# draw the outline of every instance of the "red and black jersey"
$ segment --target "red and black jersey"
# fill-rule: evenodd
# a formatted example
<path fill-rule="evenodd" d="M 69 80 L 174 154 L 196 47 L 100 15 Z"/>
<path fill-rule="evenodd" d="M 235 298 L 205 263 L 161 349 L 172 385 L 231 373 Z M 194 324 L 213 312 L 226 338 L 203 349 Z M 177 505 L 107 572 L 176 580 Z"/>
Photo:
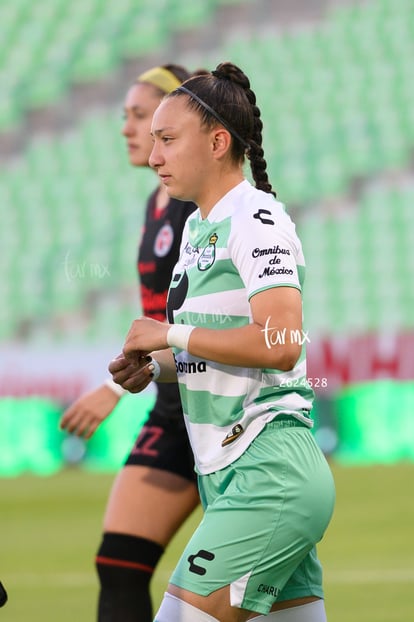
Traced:
<path fill-rule="evenodd" d="M 167 295 L 173 269 L 178 259 L 183 227 L 188 217 L 196 208 L 194 203 L 171 199 L 165 209 L 156 211 L 155 200 L 157 192 L 156 190 L 148 200 L 146 213 L 138 256 L 138 272 L 140 283 L 141 303 L 144 315 L 164 322 L 166 318 L 166 305 Z"/>
<path fill-rule="evenodd" d="M 144 224 L 139 249 L 137 266 L 140 283 L 141 304 L 144 315 L 164 322 L 166 318 L 166 302 L 173 269 L 178 259 L 183 227 L 188 217 L 197 207 L 194 203 L 171 199 L 166 207 L 162 210 L 156 210 L 156 189 L 148 199 Z M 154 407 L 154 411 L 165 416 L 174 416 L 182 414 L 177 384 L 157 383 L 158 391 L 157 399 Z"/>

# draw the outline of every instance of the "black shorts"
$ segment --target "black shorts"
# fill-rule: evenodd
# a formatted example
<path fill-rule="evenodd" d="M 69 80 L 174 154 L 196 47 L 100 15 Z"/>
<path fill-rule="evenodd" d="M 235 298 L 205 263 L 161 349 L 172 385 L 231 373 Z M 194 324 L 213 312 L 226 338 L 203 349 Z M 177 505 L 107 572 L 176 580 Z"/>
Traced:
<path fill-rule="evenodd" d="M 161 415 L 151 412 L 147 421 L 142 428 L 138 437 L 124 465 L 134 465 L 147 466 L 171 472 L 197 484 L 197 478 L 194 468 L 194 460 L 192 451 L 181 413 L 176 416 Z"/>

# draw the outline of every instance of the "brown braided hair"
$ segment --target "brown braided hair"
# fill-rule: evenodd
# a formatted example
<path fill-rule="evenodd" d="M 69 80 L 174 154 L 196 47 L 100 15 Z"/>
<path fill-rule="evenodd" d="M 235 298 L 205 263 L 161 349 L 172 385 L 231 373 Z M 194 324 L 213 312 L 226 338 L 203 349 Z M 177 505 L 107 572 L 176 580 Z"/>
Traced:
<path fill-rule="evenodd" d="M 223 62 L 218 65 L 215 70 L 209 73 L 194 76 L 183 83 L 184 90 L 177 89 L 165 97 L 183 96 L 187 90 L 196 97 L 188 96 L 188 106 L 198 112 L 201 118 L 202 125 L 212 129 L 220 121 L 232 135 L 231 156 L 234 161 L 239 163 L 244 161 L 245 155 L 249 160 L 252 173 L 256 188 L 276 196 L 268 179 L 267 166 L 262 145 L 262 132 L 263 126 L 260 110 L 256 104 L 256 94 L 251 90 L 249 79 L 239 67 L 230 62 Z"/>

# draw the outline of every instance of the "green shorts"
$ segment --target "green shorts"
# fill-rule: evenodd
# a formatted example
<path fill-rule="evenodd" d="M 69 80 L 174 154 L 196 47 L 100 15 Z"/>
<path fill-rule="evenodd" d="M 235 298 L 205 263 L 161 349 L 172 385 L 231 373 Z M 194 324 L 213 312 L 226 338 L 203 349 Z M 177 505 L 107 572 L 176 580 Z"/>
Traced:
<path fill-rule="evenodd" d="M 224 469 L 199 478 L 200 495 L 205 512 L 202 521 L 189 542 L 170 579 L 170 583 L 203 596 L 230 584 L 230 605 L 267 615 L 276 601 L 311 595 L 323 597 L 321 566 L 316 556 L 315 545 L 322 537 L 332 515 L 335 497 L 334 483 L 330 469 L 308 428 L 293 418 L 285 418 L 268 424 L 239 459 Z"/>

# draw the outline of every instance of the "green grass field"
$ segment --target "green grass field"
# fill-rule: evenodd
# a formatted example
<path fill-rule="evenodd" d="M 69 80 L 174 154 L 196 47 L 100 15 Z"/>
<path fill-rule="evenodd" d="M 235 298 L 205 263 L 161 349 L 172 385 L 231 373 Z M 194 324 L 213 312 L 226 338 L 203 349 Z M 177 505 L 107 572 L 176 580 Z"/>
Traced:
<path fill-rule="evenodd" d="M 0 480 L 1 499 L 0 512 L 0 579 L 8 590 L 9 601 L 0 612 L 0 622 L 94 622 L 97 587 L 93 559 L 99 540 L 102 516 L 113 475 L 91 473 L 70 468 L 52 477 L 41 478 L 29 476 Z M 337 505 L 332 523 L 319 551 L 325 570 L 325 586 L 329 622 L 406 622 L 414 619 L 414 505 L 413 494 L 414 464 L 402 464 L 397 466 L 349 467 L 333 466 L 337 489 Z M 199 517 L 197 513 L 178 534 L 165 555 L 153 580 L 154 604 L 158 604 L 177 556 Z"/>

